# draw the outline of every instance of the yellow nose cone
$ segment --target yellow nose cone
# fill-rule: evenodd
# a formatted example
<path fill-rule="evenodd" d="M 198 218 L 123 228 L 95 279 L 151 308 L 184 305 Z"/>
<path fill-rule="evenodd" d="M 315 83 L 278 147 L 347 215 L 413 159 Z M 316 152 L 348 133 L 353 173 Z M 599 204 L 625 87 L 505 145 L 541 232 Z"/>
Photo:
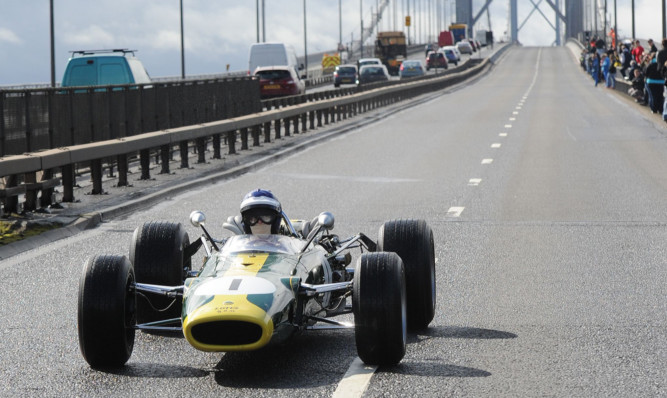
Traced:
<path fill-rule="evenodd" d="M 183 322 L 183 332 L 187 341 L 194 347 L 203 351 L 244 351 L 257 349 L 263 347 L 269 342 L 274 330 L 273 322 L 266 312 L 256 305 L 250 302 L 245 295 L 218 295 L 211 301 L 196 309 L 186 316 Z"/>

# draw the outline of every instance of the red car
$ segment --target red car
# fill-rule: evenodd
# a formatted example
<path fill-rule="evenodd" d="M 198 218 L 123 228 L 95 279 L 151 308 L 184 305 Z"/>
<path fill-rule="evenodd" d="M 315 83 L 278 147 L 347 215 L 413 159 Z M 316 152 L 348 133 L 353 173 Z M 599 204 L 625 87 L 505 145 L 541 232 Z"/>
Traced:
<path fill-rule="evenodd" d="M 254 75 L 259 77 L 260 81 L 260 97 L 267 98 L 305 94 L 305 83 L 299 77 L 293 67 L 287 66 L 271 66 L 269 67 L 259 67 L 255 70 Z"/>
<path fill-rule="evenodd" d="M 441 68 L 448 69 L 448 63 L 446 55 L 442 52 L 438 51 L 439 52 L 430 51 L 426 58 L 426 69 L 427 71 L 433 68 Z"/>

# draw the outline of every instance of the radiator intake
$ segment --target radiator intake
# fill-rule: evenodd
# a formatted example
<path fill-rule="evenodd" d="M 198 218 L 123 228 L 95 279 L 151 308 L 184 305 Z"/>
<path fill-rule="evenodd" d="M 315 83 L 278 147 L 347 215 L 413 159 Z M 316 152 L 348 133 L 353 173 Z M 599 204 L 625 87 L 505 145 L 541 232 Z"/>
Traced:
<path fill-rule="evenodd" d="M 221 345 L 228 346 L 252 344 L 257 342 L 262 338 L 263 330 L 259 325 L 250 322 L 233 320 L 223 320 L 221 321 L 216 321 L 200 323 L 192 327 L 191 333 L 193 338 L 200 343 L 208 345 Z"/>

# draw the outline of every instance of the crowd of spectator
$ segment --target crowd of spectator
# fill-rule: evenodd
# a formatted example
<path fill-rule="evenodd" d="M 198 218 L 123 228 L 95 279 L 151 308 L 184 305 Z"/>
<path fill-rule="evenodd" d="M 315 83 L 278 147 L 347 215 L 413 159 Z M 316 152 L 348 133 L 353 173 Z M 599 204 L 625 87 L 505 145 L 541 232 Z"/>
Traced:
<path fill-rule="evenodd" d="M 646 49 L 642 46 L 640 40 L 625 40 L 616 48 L 607 48 L 605 40 L 595 37 L 587 44 L 587 48 L 582 51 L 581 58 L 581 66 L 592 77 L 595 86 L 603 82 L 608 89 L 616 89 L 616 75 L 620 72 L 620 77 L 630 83 L 628 94 L 632 96 L 637 103 L 648 106 L 653 113 L 660 113 L 664 121 L 667 121 L 667 102 L 664 95 L 667 90 L 667 39 L 662 39 L 660 51 L 656 46 L 652 39 L 648 39 Z"/>

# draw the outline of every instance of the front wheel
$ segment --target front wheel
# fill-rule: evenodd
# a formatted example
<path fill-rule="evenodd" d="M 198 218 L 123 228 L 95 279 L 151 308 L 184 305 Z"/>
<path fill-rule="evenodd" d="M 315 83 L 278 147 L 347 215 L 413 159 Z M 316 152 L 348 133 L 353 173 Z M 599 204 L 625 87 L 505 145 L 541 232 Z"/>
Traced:
<path fill-rule="evenodd" d="M 355 325 L 355 338 L 358 355 L 364 363 L 371 365 L 394 365 L 400 362 L 405 354 L 407 335 L 407 316 L 405 275 L 402 261 L 396 253 L 375 253 L 363 254 L 357 262 L 353 285 L 353 309 Z"/>
<path fill-rule="evenodd" d="M 378 251 L 394 252 L 400 256 L 405 267 L 407 292 L 408 312 L 408 326 L 413 330 L 418 330 L 426 328 L 435 316 L 436 294 L 435 263 L 433 234 L 431 229 L 424 220 L 402 219 L 384 223 L 379 230 Z"/>
<path fill-rule="evenodd" d="M 134 271 L 127 257 L 121 256 L 104 255 L 90 258 L 86 261 L 79 283 L 78 304 L 78 326 L 79 344 L 83 357 L 93 368 L 116 367 L 123 366 L 131 356 L 134 344 L 136 319 L 136 302 L 134 288 L 135 278 Z"/>
<path fill-rule="evenodd" d="M 189 244 L 189 237 L 181 223 L 160 222 L 154 221 L 145 223 L 135 230 L 130 250 L 130 259 L 135 269 L 137 282 L 142 283 L 170 286 L 177 286 L 183 283 L 188 272 L 191 268 L 191 258 L 185 256 L 185 249 Z M 144 297 L 138 301 L 138 324 L 167 319 L 180 318 L 182 306 L 176 299 L 160 296 Z"/>

